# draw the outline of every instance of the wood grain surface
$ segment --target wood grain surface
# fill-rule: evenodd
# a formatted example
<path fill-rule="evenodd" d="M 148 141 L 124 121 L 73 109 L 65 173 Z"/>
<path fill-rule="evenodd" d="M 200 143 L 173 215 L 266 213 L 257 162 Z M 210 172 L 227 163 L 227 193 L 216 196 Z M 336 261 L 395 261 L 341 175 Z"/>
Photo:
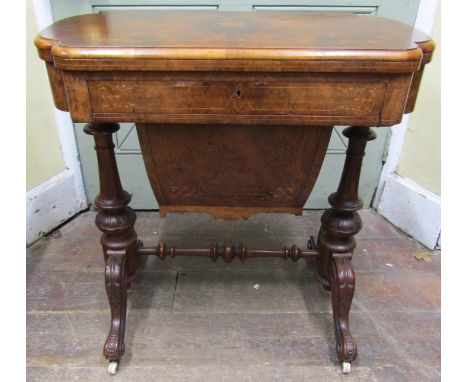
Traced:
<path fill-rule="evenodd" d="M 171 125 L 137 124 L 137 128 L 147 171 L 154 193 L 164 214 L 170 211 L 186 211 L 201 210 L 206 211 L 217 217 L 231 218 L 246 217 L 257 212 L 300 212 L 318 176 L 331 133 L 331 127 L 320 127 L 312 128 L 300 126 L 232 125 Z"/>
<path fill-rule="evenodd" d="M 137 65 L 144 66 L 144 62 L 135 62 L 135 60 L 155 59 L 174 60 L 269 60 L 358 61 L 380 62 L 381 66 L 390 68 L 409 62 L 408 71 L 416 71 L 424 53 L 431 51 L 433 47 L 427 36 L 404 24 L 388 19 L 347 14 L 298 12 L 265 13 L 182 11 L 173 12 L 167 11 L 134 11 L 122 13 L 107 13 L 77 16 L 63 20 L 42 31 L 36 39 L 36 45 L 45 59 L 53 59 L 64 69 L 68 64 L 91 68 L 95 59 L 111 59 L 109 65 L 120 65 L 118 69 L 123 69 L 123 60 L 132 60 L 127 67 Z M 385 66 L 386 61 L 394 65 Z"/>

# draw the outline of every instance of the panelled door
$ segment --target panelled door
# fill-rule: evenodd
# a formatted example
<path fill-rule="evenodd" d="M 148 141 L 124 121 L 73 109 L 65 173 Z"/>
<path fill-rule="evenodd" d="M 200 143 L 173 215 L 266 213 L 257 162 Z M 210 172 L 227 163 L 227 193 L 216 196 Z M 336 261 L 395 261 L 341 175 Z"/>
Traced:
<path fill-rule="evenodd" d="M 416 18 L 419 0 L 247 0 L 143 0 L 136 1 L 126 0 L 52 0 L 52 7 L 55 21 L 78 14 L 105 12 L 124 12 L 132 9 L 165 10 L 182 10 L 235 11 L 264 12 L 284 11 L 337 12 L 350 12 L 369 16 L 378 15 L 398 20 L 413 26 Z M 131 204 L 134 209 L 154 209 L 158 207 L 145 171 L 135 126 L 131 124 L 121 124 L 121 129 L 115 134 L 116 154 L 122 180 L 125 189 L 134 195 Z M 304 207 L 310 209 L 322 209 L 328 207 L 327 196 L 336 190 L 344 161 L 346 146 L 346 140 L 340 133 L 343 127 L 337 125 L 334 129 L 322 169 L 313 191 Z M 390 136 L 390 128 L 378 128 L 377 139 L 367 146 L 360 186 L 360 195 L 364 202 L 364 208 L 369 206 L 376 189 L 386 154 L 386 150 Z M 97 169 L 93 140 L 82 132 L 83 124 L 76 124 L 75 130 L 88 200 L 91 204 L 99 189 Z"/>

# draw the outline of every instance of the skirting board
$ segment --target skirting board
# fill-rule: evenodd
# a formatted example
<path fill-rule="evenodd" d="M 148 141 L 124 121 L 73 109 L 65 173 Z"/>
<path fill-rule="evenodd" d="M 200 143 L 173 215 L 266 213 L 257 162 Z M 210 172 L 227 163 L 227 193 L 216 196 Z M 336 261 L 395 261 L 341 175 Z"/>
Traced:
<path fill-rule="evenodd" d="M 393 224 L 409 235 L 413 237 L 428 248 L 432 250 L 436 247 L 441 231 L 441 211 L 440 196 L 433 193 L 410 180 L 394 173 L 390 176 L 386 180 L 378 206 L 377 211 Z"/>
<path fill-rule="evenodd" d="M 69 170 L 66 170 L 33 189 L 26 194 L 26 226 L 27 230 L 26 237 L 27 245 L 30 245 L 40 238 L 77 213 L 88 206 L 85 204 L 77 194 L 75 181 L 73 173 Z"/>

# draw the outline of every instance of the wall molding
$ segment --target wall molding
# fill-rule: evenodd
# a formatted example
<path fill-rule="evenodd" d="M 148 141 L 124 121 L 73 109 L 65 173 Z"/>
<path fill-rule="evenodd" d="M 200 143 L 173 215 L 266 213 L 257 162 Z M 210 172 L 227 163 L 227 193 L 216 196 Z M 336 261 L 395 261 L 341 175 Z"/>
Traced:
<path fill-rule="evenodd" d="M 409 123 L 410 115 L 405 114 L 400 124 L 391 127 L 391 133 L 387 156 L 381 172 L 378 184 L 372 204 L 374 208 L 378 207 L 383 190 L 387 179 L 396 171 L 401 155 Z"/>
<path fill-rule="evenodd" d="M 441 231 L 441 205 L 440 196 L 435 194 L 409 179 L 393 173 L 386 181 L 381 196 L 377 211 L 394 225 L 417 240 L 431 250 L 437 247 Z"/>
<path fill-rule="evenodd" d="M 74 176 L 74 185 L 77 199 L 85 205 L 87 205 L 88 201 L 84 185 L 83 177 L 77 144 L 75 134 L 75 127 L 70 115 L 70 113 L 61 111 L 54 107 L 55 120 L 59 135 L 62 154 L 65 166 L 65 169 L 71 171 Z"/>
<path fill-rule="evenodd" d="M 78 197 L 75 185 L 75 175 L 69 170 L 65 170 L 52 178 L 26 193 L 26 237 L 27 245 L 30 245 L 55 228 L 88 206 Z"/>

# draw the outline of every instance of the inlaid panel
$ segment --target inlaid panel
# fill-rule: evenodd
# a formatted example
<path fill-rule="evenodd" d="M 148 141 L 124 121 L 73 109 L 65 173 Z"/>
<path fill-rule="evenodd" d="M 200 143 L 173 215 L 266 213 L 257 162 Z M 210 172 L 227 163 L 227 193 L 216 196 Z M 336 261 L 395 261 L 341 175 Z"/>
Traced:
<path fill-rule="evenodd" d="M 325 82 L 315 81 L 283 81 L 279 80 L 265 81 L 211 81 L 186 79 L 188 80 L 94 80 L 87 81 L 92 112 L 97 114 L 110 113 L 137 114 L 145 113 L 160 114 L 219 114 L 266 115 L 350 116 L 378 117 L 383 109 L 387 88 L 387 83 L 372 83 L 367 80 L 338 82 L 339 80 Z"/>
<path fill-rule="evenodd" d="M 234 94 L 234 84 L 228 82 L 186 81 L 182 80 L 170 81 L 89 81 L 88 86 L 92 108 L 95 113 L 197 113 L 219 113 L 225 111 Z"/>
<path fill-rule="evenodd" d="M 318 82 L 266 82 L 257 81 L 245 84 L 245 90 L 243 110 L 248 113 L 261 114 L 259 113 L 278 114 L 292 113 L 299 114 L 344 115 L 378 115 L 383 105 L 385 96 L 386 84 L 382 83 L 344 83 L 336 82 L 332 83 Z"/>
<path fill-rule="evenodd" d="M 230 218 L 230 209 L 245 210 L 244 217 L 256 212 L 276 211 L 300 214 L 316 180 L 330 139 L 332 127 L 244 125 L 184 125 L 136 124 L 146 168 L 155 195 L 163 214 L 169 211 L 206 211 L 217 217 Z"/>

